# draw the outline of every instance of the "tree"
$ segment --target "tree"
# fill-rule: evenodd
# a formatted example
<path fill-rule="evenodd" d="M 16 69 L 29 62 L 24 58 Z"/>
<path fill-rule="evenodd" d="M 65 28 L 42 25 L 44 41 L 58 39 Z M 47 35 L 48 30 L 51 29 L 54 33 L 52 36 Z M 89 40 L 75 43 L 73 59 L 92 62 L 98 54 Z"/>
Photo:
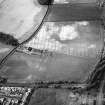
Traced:
<path fill-rule="evenodd" d="M 38 0 L 39 4 L 44 5 L 51 5 L 53 1 L 54 0 Z"/>
<path fill-rule="evenodd" d="M 5 44 L 15 46 L 19 45 L 19 44 L 18 40 L 13 37 L 12 35 L 1 32 L 0 33 L 0 42 Z"/>

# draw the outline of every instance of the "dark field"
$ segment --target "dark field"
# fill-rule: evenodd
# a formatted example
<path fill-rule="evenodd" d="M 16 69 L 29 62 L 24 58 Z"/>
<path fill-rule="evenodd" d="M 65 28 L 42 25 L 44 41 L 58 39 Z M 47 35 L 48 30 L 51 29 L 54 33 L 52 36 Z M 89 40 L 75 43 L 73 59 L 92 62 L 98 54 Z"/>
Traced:
<path fill-rule="evenodd" d="M 3 76 L 4 76 L 8 77 L 11 82 L 33 82 L 35 80 L 68 80 L 75 81 L 79 82 L 82 81 L 87 78 L 89 72 L 93 71 L 92 70 L 93 65 L 95 64 L 97 60 L 94 58 L 84 58 L 69 56 L 56 54 L 52 59 L 51 57 L 45 58 L 41 58 L 36 56 L 32 56 L 24 54 L 19 53 L 15 53 L 6 63 L 2 69 L 3 73 L 0 74 Z"/>

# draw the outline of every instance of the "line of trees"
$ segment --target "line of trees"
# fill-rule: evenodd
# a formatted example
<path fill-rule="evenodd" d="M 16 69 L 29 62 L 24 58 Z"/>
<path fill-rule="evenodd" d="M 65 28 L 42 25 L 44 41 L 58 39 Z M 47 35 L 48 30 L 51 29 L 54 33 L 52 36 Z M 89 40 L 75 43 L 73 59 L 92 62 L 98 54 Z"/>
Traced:
<path fill-rule="evenodd" d="M 19 44 L 18 40 L 13 37 L 12 35 L 1 32 L 0 33 L 0 42 L 4 44 L 15 46 L 19 45 Z"/>

